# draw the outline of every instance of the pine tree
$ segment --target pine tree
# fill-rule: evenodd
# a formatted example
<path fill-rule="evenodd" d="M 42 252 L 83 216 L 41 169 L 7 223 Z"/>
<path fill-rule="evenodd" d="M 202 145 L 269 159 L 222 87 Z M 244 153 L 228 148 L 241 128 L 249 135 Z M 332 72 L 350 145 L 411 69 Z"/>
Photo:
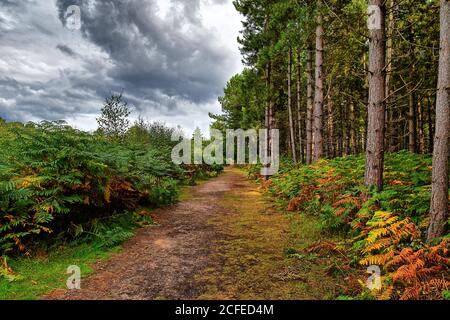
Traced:
<path fill-rule="evenodd" d="M 431 217 L 430 226 L 428 232 L 428 242 L 445 234 L 447 219 L 448 221 L 448 196 L 449 174 L 449 158 L 450 146 L 449 142 L 450 132 L 450 1 L 446 0 L 441 0 L 441 8 L 440 21 L 441 29 L 439 74 L 436 113 L 436 132 L 434 146 L 433 168 L 432 181 L 432 193 L 430 217 Z"/>
<path fill-rule="evenodd" d="M 110 98 L 106 98 L 105 104 L 101 110 L 101 116 L 97 118 L 97 122 L 99 126 L 99 130 L 105 134 L 113 139 L 117 139 L 121 140 L 125 135 L 129 127 L 130 123 L 128 118 L 131 113 L 130 109 L 127 103 L 123 98 L 123 94 L 122 93 L 118 94 L 112 94 Z"/>
<path fill-rule="evenodd" d="M 368 115 L 368 123 L 366 161 L 365 184 L 368 186 L 375 186 L 381 191 L 383 187 L 384 151 L 385 117 L 385 91 L 386 87 L 385 83 L 386 79 L 385 74 L 385 9 L 383 0 L 370 0 L 370 5 L 378 9 L 373 11 L 372 16 L 368 19 L 376 19 L 375 24 L 370 31 L 369 64 L 369 92 Z"/>

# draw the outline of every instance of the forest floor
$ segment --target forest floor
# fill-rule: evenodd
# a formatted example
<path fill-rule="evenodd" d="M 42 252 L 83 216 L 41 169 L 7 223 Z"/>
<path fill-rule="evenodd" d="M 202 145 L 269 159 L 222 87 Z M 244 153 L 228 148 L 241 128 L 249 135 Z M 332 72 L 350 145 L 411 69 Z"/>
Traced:
<path fill-rule="evenodd" d="M 258 185 L 248 180 L 244 172 L 234 168 L 227 168 L 223 174 L 216 178 L 186 189 L 178 204 L 156 210 L 151 214 L 157 225 L 139 230 L 133 238 L 126 242 L 120 252 L 113 253 L 110 259 L 93 264 L 94 273 L 82 279 L 81 290 L 69 290 L 58 289 L 42 298 L 47 299 L 189 299 L 334 299 L 341 291 L 346 280 L 329 272 L 330 266 L 336 263 L 338 257 L 319 257 L 313 254 L 297 254 L 320 239 L 321 235 L 317 223 L 313 218 L 300 214 L 286 214 L 276 208 L 272 199 L 265 197 L 259 190 Z"/>

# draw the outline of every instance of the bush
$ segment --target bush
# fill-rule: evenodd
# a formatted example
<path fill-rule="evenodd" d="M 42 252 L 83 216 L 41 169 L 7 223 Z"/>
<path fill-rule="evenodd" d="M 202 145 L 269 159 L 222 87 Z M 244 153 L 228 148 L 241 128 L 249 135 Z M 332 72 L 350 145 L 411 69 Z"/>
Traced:
<path fill-rule="evenodd" d="M 171 142 L 162 138 L 166 132 L 161 126 L 157 127 L 159 145 L 155 147 L 147 143 L 140 144 L 115 141 L 98 134 L 94 135 L 72 129 L 63 122 L 44 122 L 40 124 L 0 124 L 0 255 L 19 251 L 27 252 L 28 244 L 59 239 L 71 239 L 73 227 L 87 224 L 98 219 L 110 218 L 125 211 L 133 211 L 140 206 L 156 207 L 173 203 L 178 199 L 178 185 L 184 181 L 192 179 L 189 172 L 181 167 L 173 164 L 170 158 Z M 196 176 L 211 169 L 219 169 L 207 167 L 196 168 Z"/>
<path fill-rule="evenodd" d="M 383 192 L 369 192 L 363 183 L 364 171 L 364 156 L 323 160 L 309 166 L 287 166 L 278 174 L 262 184 L 269 193 L 278 198 L 287 210 L 319 216 L 323 232 L 330 232 L 342 234 L 348 239 L 343 245 L 347 244 L 349 256 L 357 255 L 361 265 L 379 265 L 383 271 L 384 290 L 371 293 L 373 298 L 418 299 L 425 295 L 430 298 L 441 298 L 450 286 L 449 265 L 449 235 L 431 245 L 426 244 L 425 239 L 428 223 L 428 215 L 431 193 L 431 156 L 425 156 L 403 152 L 387 155 L 385 169 L 385 187 Z"/>

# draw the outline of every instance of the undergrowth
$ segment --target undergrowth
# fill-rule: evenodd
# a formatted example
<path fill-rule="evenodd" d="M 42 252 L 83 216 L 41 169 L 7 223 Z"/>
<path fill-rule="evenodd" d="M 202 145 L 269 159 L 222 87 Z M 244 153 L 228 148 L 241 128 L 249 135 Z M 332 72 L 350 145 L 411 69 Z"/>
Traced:
<path fill-rule="evenodd" d="M 173 130 L 160 124 L 150 125 L 137 131 L 131 129 L 123 140 L 112 139 L 100 133 L 89 133 L 78 131 L 61 122 L 24 123 L 2 123 L 0 125 L 0 255 L 2 262 L 0 269 L 0 280 L 16 281 L 21 275 L 8 262 L 37 257 L 41 252 L 50 253 L 62 246 L 78 246 L 87 244 L 100 251 L 117 246 L 132 235 L 135 228 L 152 222 L 149 209 L 171 204 L 178 200 L 180 186 L 194 183 L 198 179 L 217 175 L 223 168 L 219 166 L 180 166 L 172 163 L 171 150 L 176 142 L 171 141 Z"/>
<path fill-rule="evenodd" d="M 296 166 L 286 162 L 277 175 L 268 180 L 260 179 L 263 188 L 280 202 L 290 211 L 318 217 L 323 236 L 338 233 L 347 239 L 339 243 L 322 242 L 315 245 L 331 251 L 339 250 L 349 257 L 347 270 L 355 270 L 360 273 L 359 285 L 349 283 L 349 287 L 359 286 L 357 293 L 352 288 L 352 296 L 344 291 L 340 299 L 352 298 L 365 299 L 438 299 L 447 298 L 450 285 L 449 252 L 450 234 L 430 244 L 425 242 L 428 223 L 428 215 L 431 192 L 431 157 L 418 155 L 405 152 L 387 155 L 385 170 L 385 187 L 383 192 L 375 192 L 366 188 L 363 183 L 364 171 L 364 156 L 355 156 L 330 160 L 322 160 L 310 166 Z M 382 284 L 381 289 L 367 290 L 366 280 L 369 276 L 364 268 L 369 266 L 379 266 L 382 272 L 381 278 Z M 258 179 L 258 166 L 249 167 L 249 175 Z"/>

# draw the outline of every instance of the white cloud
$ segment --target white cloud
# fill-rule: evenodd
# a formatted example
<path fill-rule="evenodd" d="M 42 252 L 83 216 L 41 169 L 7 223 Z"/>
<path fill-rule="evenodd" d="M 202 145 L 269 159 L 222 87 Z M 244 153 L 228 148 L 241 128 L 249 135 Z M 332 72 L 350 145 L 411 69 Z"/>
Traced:
<path fill-rule="evenodd" d="M 59 18 L 59 8 L 54 1 L 36 1 L 10 2 L 0 1 L 0 116 L 10 120 L 33 121 L 44 119 L 54 120 L 64 118 L 78 129 L 91 130 L 96 129 L 96 120 L 104 98 L 113 91 L 123 89 L 131 105 L 136 105 L 137 109 L 133 117 L 139 114 L 152 121 L 161 121 L 174 126 L 181 125 L 186 132 L 192 132 L 197 125 L 206 131 L 210 122 L 208 112 L 217 113 L 221 110 L 216 98 L 218 86 L 225 86 L 227 79 L 242 69 L 236 38 L 241 27 L 240 18 L 231 1 L 205 0 L 194 0 L 188 5 L 181 0 L 149 0 L 136 2 L 143 7 L 138 17 L 130 11 L 131 18 L 150 25 L 139 28 L 133 23 L 125 24 L 129 29 L 121 34 L 127 37 L 128 44 L 135 44 L 132 51 L 109 51 L 108 46 L 117 45 L 102 37 L 101 31 L 95 35 L 95 42 L 88 34 L 64 28 Z M 157 24 L 166 33 L 147 35 L 142 33 L 142 28 L 149 27 L 149 31 L 158 30 Z M 88 0 L 86 5 L 87 15 L 93 14 L 95 0 Z M 164 52 L 147 41 L 159 40 Z M 134 0 L 114 0 L 118 3 L 132 3 Z M 187 51 L 185 46 L 197 46 L 197 50 Z M 156 12 L 144 10 L 160 7 Z M 144 6 L 155 1 L 155 6 Z M 111 52 L 121 52 L 112 57 Z M 151 23 L 146 19 L 155 19 Z M 150 75 L 155 79 L 146 79 Z M 144 65 L 137 62 L 146 61 Z"/>

